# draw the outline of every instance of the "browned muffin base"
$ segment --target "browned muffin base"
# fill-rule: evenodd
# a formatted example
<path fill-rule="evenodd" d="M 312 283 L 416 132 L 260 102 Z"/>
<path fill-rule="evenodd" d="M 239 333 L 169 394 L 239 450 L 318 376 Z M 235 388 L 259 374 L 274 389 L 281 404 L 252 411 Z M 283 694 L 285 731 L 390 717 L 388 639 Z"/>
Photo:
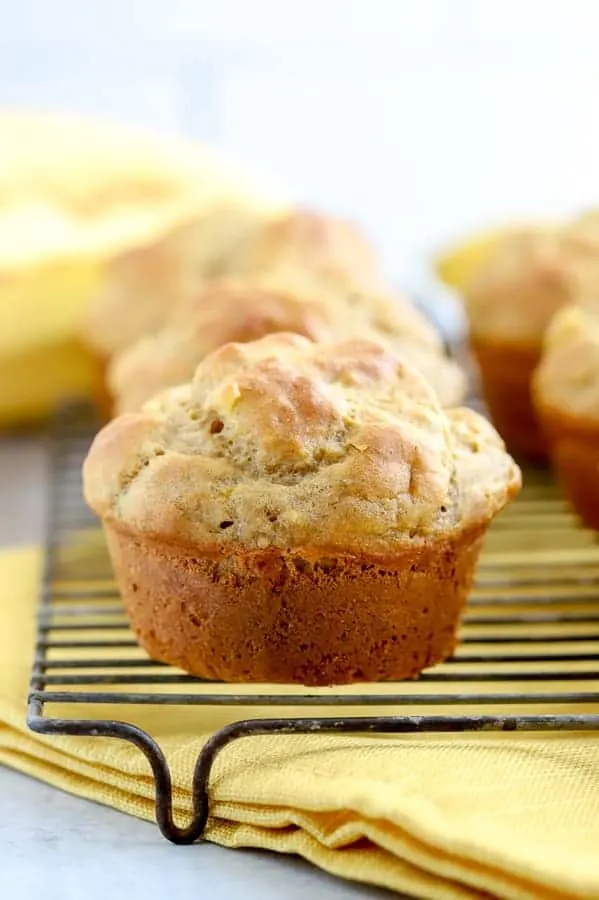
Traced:
<path fill-rule="evenodd" d="M 414 678 L 425 668 L 450 657 L 456 645 L 456 630 L 472 581 L 484 531 L 483 526 L 384 557 L 338 555 L 318 558 L 314 552 L 186 548 L 128 534 L 109 524 L 106 529 L 112 560 L 133 629 L 150 656 L 205 678 L 236 682 L 270 682 L 321 685 Z"/>
<path fill-rule="evenodd" d="M 565 492 L 583 522 L 588 527 L 599 531 L 599 422 L 575 416 L 548 406 L 544 406 L 539 403 L 539 415 L 549 444 L 552 463 Z"/>
<path fill-rule="evenodd" d="M 535 344 L 521 344 L 491 340 L 485 337 L 472 336 L 471 343 L 480 371 L 482 392 L 493 422 L 506 444 L 509 451 L 532 460 L 543 461 L 547 460 L 547 449 L 545 439 L 538 422 L 531 394 L 531 379 L 540 359 L 540 348 Z"/>

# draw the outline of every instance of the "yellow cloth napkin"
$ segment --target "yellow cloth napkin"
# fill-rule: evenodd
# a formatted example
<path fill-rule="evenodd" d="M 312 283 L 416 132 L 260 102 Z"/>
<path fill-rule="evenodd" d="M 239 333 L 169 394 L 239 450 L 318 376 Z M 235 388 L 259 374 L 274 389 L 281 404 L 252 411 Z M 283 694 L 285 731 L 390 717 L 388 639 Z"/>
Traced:
<path fill-rule="evenodd" d="M 238 740 L 217 757 L 211 783 L 211 816 L 206 837 L 228 847 L 255 847 L 299 854 L 336 875 L 403 891 L 428 900 L 457 900 L 490 896 L 520 900 L 570 898 L 599 898 L 599 734 L 532 735 L 350 737 L 340 736 L 261 737 Z M 40 737 L 26 731 L 24 714 L 34 633 L 34 612 L 41 557 L 36 550 L 28 549 L 0 554 L 0 761 L 64 789 L 147 819 L 153 818 L 153 787 L 145 757 L 126 743 L 98 738 Z M 202 740 L 222 713 L 188 708 L 140 708 L 134 720 L 157 737 L 168 759 L 174 779 L 176 811 L 181 818 L 191 814 L 190 777 Z M 121 718 L 124 712 L 101 707 L 101 715 Z"/>

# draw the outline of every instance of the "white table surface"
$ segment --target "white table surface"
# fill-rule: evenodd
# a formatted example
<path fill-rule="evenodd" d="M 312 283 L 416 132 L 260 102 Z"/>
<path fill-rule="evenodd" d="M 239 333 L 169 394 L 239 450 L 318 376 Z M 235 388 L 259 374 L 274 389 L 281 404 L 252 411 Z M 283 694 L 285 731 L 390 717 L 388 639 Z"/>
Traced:
<path fill-rule="evenodd" d="M 13 900 L 93 900 L 109 897 L 130 900 L 164 900 L 165 896 L 185 900 L 189 897 L 205 897 L 217 900 L 279 900 L 284 892 L 285 900 L 326 900 L 391 897 L 389 893 L 345 882 L 322 873 L 301 859 L 254 851 L 231 851 L 211 844 L 177 847 L 168 844 L 159 834 L 155 826 L 93 803 L 75 798 L 24 776 L 0 768 L 0 895 Z"/>
<path fill-rule="evenodd" d="M 156 826 L 90 802 L 71 796 L 0 766 L 0 897 L 18 900 L 103 900 L 107 897 L 147 900 L 169 896 L 182 900 L 191 896 L 213 897 L 217 900 L 268 900 L 285 896 L 285 900 L 325 900 L 390 897 L 390 893 L 333 878 L 297 858 L 254 851 L 231 851 L 207 843 L 184 848 L 172 846 L 161 837 Z M 44 456 L 41 444 L 31 438 L 0 439 L 0 545 L 29 543 L 41 539 L 44 502 Z"/>

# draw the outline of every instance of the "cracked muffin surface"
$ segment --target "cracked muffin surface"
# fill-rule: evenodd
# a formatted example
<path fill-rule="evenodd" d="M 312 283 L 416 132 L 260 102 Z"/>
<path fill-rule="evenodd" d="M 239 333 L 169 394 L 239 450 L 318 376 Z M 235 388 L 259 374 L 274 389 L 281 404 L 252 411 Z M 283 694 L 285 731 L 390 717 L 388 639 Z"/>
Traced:
<path fill-rule="evenodd" d="M 383 552 L 416 539 L 451 532 L 478 521 L 488 522 L 518 488 L 520 474 L 493 428 L 471 409 L 442 410 L 436 394 L 418 371 L 374 342 L 359 340 L 317 345 L 300 336 L 276 334 L 249 344 L 227 344 L 201 362 L 191 383 L 163 392 L 137 412 L 118 417 L 97 436 L 84 467 L 86 498 L 97 514 L 141 533 L 203 543 L 214 542 L 255 547 L 315 546 L 361 552 L 366 549 Z"/>

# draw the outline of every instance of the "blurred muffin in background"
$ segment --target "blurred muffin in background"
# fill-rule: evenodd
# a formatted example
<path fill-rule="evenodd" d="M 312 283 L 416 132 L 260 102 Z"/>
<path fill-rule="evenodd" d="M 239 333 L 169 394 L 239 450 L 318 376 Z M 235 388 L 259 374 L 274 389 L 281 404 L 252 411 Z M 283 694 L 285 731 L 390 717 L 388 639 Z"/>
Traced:
<path fill-rule="evenodd" d="M 108 387 L 115 400 L 117 413 L 137 410 L 148 399 L 161 390 L 190 380 L 198 365 L 208 355 L 225 343 L 246 343 L 276 332 L 291 332 L 318 342 L 359 339 L 376 340 L 420 370 L 437 392 L 444 406 L 459 405 L 465 393 L 465 377 L 460 367 L 445 355 L 442 343 L 435 330 L 405 297 L 394 298 L 350 292 L 345 295 L 312 292 L 310 284 L 300 279 L 261 276 L 242 278 L 222 278 L 207 282 L 192 300 L 181 304 L 158 332 L 144 338 L 114 358 L 108 371 Z"/>
<path fill-rule="evenodd" d="M 528 233 L 537 228 L 537 223 L 517 223 L 496 227 L 470 236 L 462 240 L 445 247 L 435 257 L 433 261 L 433 269 L 435 273 L 446 286 L 459 292 L 463 291 L 467 285 L 489 256 L 494 252 L 495 248 L 506 240 L 522 234 Z"/>
<path fill-rule="evenodd" d="M 546 333 L 541 361 L 533 380 L 533 394 L 536 410 L 546 436 L 552 462 L 569 498 L 586 525 L 599 530 L 599 318 L 582 308 L 571 306 L 560 310 L 555 316 Z"/>
<path fill-rule="evenodd" d="M 249 233 L 263 225 L 267 212 L 239 203 L 227 203 L 193 217 L 168 233 L 159 240 L 116 257 L 107 268 L 102 286 L 90 304 L 83 323 L 82 332 L 85 343 L 101 358 L 107 360 L 141 337 L 158 330 L 177 303 L 195 294 L 203 280 L 221 271 L 230 257 L 248 237 Z"/>
<path fill-rule="evenodd" d="M 497 244 L 482 263 L 463 291 L 470 332 L 470 339 L 480 370 L 483 394 L 494 422 L 511 451 L 531 458 L 546 459 L 545 441 L 537 422 L 530 391 L 531 378 L 540 358 L 543 335 L 554 314 L 563 307 L 574 302 L 592 306 L 599 301 L 599 246 L 574 229 L 540 228 L 513 234 Z"/>
<path fill-rule="evenodd" d="M 350 289 L 383 290 L 383 278 L 375 251 L 356 226 L 342 219 L 302 209 L 262 209 L 237 203 L 216 208 L 207 215 L 192 220 L 154 244 L 116 259 L 110 267 L 103 287 L 91 305 L 83 329 L 85 343 L 94 350 L 99 362 L 97 394 L 105 413 L 110 409 L 110 393 L 104 380 L 107 362 L 141 338 L 159 330 L 179 302 L 184 316 L 186 300 L 192 299 L 194 306 L 202 296 L 201 285 L 204 280 L 219 275 L 233 275 L 241 279 L 259 276 L 274 279 L 285 286 L 302 283 L 301 293 L 346 296 Z"/>
<path fill-rule="evenodd" d="M 268 273 L 282 278 L 291 273 L 303 271 L 324 286 L 351 287 L 360 290 L 376 292 L 385 286 L 379 257 L 366 235 L 352 222 L 306 209 L 297 208 L 273 219 L 253 235 L 232 260 L 227 272 L 240 276 Z"/>
<path fill-rule="evenodd" d="M 340 219 L 302 210 L 284 211 L 238 203 L 219 206 L 185 223 L 155 243 L 122 255 L 110 265 L 102 288 L 88 310 L 83 329 L 85 342 L 102 358 L 107 360 L 140 338 L 159 329 L 177 303 L 196 295 L 203 280 L 219 275 L 234 274 L 240 277 L 269 274 L 285 280 L 301 277 L 315 290 L 317 286 L 347 290 L 347 285 L 382 286 L 382 279 L 374 250 L 356 227 Z"/>

